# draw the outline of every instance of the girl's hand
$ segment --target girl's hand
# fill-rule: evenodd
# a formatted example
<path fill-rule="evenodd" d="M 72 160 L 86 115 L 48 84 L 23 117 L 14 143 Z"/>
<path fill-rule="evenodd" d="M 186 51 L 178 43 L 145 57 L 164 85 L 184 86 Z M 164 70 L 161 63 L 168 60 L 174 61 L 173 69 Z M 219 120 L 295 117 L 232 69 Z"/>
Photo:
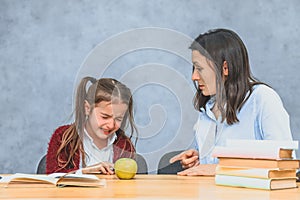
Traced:
<path fill-rule="evenodd" d="M 216 172 L 216 168 L 217 164 L 200 164 L 200 165 L 193 167 L 177 173 L 177 175 L 186 176 L 196 176 L 200 175 L 205 176 L 214 176 Z"/>
<path fill-rule="evenodd" d="M 107 162 L 100 162 L 100 163 L 90 166 L 86 167 L 82 169 L 82 173 L 100 173 L 108 175 L 110 175 L 114 174 L 113 167 L 115 166 L 111 163 Z"/>
<path fill-rule="evenodd" d="M 191 149 L 186 151 L 185 151 L 171 158 L 169 162 L 172 163 L 174 163 L 176 161 L 180 161 L 184 169 L 193 167 L 199 165 L 199 155 L 198 151 L 194 150 L 195 149 Z"/>

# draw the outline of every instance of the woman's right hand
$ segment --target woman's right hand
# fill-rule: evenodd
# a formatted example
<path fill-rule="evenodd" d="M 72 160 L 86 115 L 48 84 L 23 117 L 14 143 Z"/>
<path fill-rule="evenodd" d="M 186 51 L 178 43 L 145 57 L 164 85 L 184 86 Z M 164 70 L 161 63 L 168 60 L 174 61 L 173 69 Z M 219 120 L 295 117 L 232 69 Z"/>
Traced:
<path fill-rule="evenodd" d="M 107 162 L 102 162 L 83 168 L 82 169 L 82 173 L 88 174 L 89 173 L 100 173 L 108 175 L 110 175 L 114 174 L 113 167 L 115 166 L 111 163 Z"/>
<path fill-rule="evenodd" d="M 199 165 L 199 155 L 198 151 L 197 151 L 193 149 L 189 149 L 191 150 L 187 150 L 171 158 L 169 162 L 172 163 L 177 162 L 175 161 L 180 161 L 182 166 L 184 169 L 193 167 Z"/>

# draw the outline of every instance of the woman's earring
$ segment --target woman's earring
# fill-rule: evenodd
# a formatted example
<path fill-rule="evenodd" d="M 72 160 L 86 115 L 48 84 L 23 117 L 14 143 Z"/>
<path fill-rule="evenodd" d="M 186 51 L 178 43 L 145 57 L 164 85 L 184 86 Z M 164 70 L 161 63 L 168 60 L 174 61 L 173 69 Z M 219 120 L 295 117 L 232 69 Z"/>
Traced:
<path fill-rule="evenodd" d="M 90 116 L 86 115 L 85 120 L 87 121 L 89 117 Z"/>

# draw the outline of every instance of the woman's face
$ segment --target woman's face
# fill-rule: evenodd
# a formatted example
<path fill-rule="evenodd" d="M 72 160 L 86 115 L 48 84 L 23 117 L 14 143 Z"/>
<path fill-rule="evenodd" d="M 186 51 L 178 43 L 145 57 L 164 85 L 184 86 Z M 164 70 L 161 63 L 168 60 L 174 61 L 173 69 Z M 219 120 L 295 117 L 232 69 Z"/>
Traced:
<path fill-rule="evenodd" d="M 216 75 L 213 69 L 213 64 L 197 50 L 193 50 L 192 53 L 192 61 L 194 68 L 194 70 L 192 76 L 192 80 L 197 82 L 199 88 L 204 96 L 208 96 L 215 95 L 216 93 Z"/>
<path fill-rule="evenodd" d="M 120 128 L 123 119 L 128 108 L 128 105 L 123 103 L 112 103 L 109 101 L 103 101 L 99 103 L 92 109 L 91 108 L 87 101 L 85 107 L 86 115 L 88 115 L 88 119 L 86 124 L 85 127 L 90 136 L 95 140 L 98 139 L 102 140 L 106 140 L 116 131 Z"/>

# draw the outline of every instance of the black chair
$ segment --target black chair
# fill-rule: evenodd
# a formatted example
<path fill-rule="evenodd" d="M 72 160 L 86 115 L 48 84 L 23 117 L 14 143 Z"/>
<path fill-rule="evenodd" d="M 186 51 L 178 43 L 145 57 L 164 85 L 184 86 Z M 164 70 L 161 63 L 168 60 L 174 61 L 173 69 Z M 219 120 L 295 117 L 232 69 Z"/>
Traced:
<path fill-rule="evenodd" d="M 138 169 L 137 174 L 148 174 L 148 168 L 147 163 L 145 159 L 142 155 L 138 154 L 136 154 L 135 157 L 136 163 L 137 161 Z"/>
<path fill-rule="evenodd" d="M 36 173 L 39 174 L 45 174 L 46 172 L 46 155 L 44 155 L 40 160 L 38 164 L 37 171 Z"/>
<path fill-rule="evenodd" d="M 182 150 L 178 151 L 174 151 L 164 154 L 161 158 L 158 165 L 157 174 L 177 174 L 177 172 L 184 170 L 181 165 L 180 161 L 177 161 L 171 164 L 170 162 L 169 164 L 169 160 L 176 155 L 184 151 Z"/>
<path fill-rule="evenodd" d="M 139 154 L 136 154 L 135 159 L 138 165 L 138 169 L 137 174 L 148 174 L 148 168 L 147 163 L 143 156 Z M 44 155 L 40 160 L 38 164 L 38 165 L 36 173 L 39 174 L 45 174 L 46 172 L 46 155 Z"/>

